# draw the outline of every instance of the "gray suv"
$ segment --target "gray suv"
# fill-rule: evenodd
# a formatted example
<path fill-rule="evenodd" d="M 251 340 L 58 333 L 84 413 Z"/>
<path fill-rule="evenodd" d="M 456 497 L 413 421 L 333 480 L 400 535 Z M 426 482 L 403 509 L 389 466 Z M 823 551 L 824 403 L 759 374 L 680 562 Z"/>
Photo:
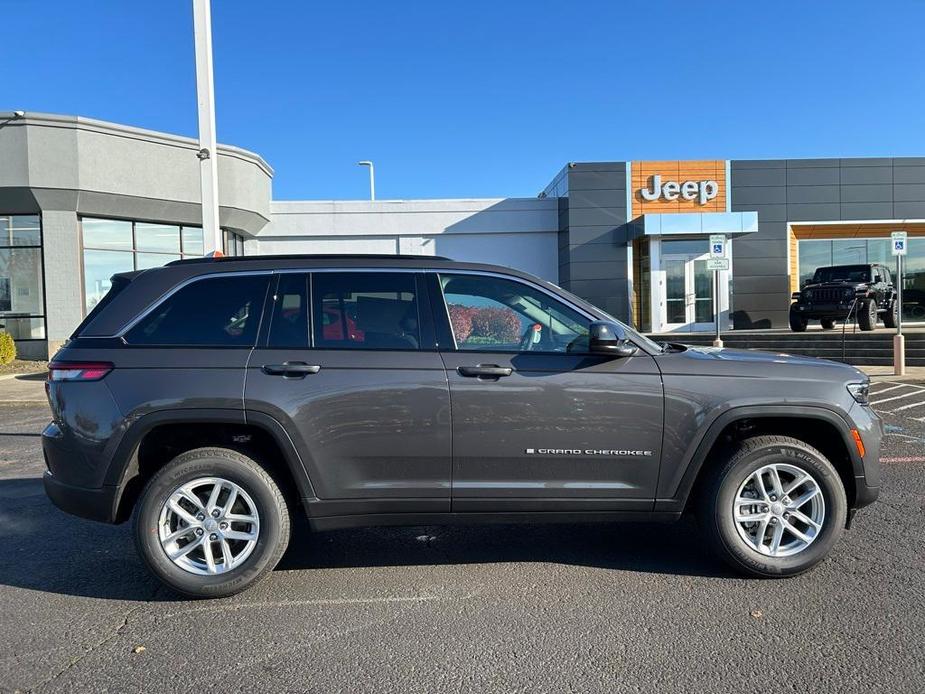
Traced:
<path fill-rule="evenodd" d="M 375 256 L 262 256 L 178 261 L 165 267 L 121 274 L 49 365 L 48 394 L 54 419 L 43 432 L 46 492 L 57 506 L 79 516 L 116 524 L 133 517 L 137 552 L 156 576 L 180 594 L 211 597 L 231 595 L 253 584 L 275 566 L 289 543 L 291 515 L 301 504 L 314 530 L 371 525 L 559 521 L 676 520 L 688 511 L 698 511 L 711 544 L 734 568 L 754 576 L 789 576 L 808 570 L 829 552 L 856 511 L 878 496 L 881 423 L 868 405 L 868 378 L 850 366 L 811 358 L 653 342 L 578 297 L 535 277 L 510 269 L 431 257 Z"/>

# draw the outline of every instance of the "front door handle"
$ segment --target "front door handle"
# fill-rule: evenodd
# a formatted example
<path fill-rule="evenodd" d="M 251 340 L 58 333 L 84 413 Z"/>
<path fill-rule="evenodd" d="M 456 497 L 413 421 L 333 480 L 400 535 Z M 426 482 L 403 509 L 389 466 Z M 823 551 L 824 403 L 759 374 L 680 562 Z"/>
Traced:
<path fill-rule="evenodd" d="M 496 365 L 480 365 L 473 366 L 461 366 L 457 367 L 457 371 L 461 376 L 468 377 L 487 378 L 496 379 L 502 377 L 510 376 L 514 370 L 510 367 L 503 367 Z"/>
<path fill-rule="evenodd" d="M 287 361 L 282 364 L 269 364 L 262 366 L 262 370 L 265 374 L 275 376 L 282 376 L 292 378 L 303 378 L 307 375 L 316 374 L 320 371 L 320 365 L 310 365 L 304 362 L 291 362 Z"/>

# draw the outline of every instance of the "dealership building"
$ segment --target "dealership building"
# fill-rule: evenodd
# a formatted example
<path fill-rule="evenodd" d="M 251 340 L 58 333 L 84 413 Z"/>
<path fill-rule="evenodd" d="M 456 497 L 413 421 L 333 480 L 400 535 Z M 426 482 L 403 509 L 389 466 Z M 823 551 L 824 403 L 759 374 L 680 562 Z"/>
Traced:
<path fill-rule="evenodd" d="M 271 168 L 258 154 L 231 146 L 218 147 L 219 204 L 226 254 L 311 253 L 394 253 L 447 256 L 459 260 L 489 262 L 522 269 L 559 284 L 648 333 L 699 332 L 713 328 L 715 291 L 723 329 L 787 328 L 791 293 L 820 266 L 873 262 L 892 264 L 889 241 L 891 231 L 908 232 L 903 314 L 906 321 L 925 321 L 925 237 L 925 192 L 925 157 L 603 162 L 567 163 L 536 198 L 351 201 L 273 201 Z M 108 288 L 112 273 L 152 267 L 205 252 L 200 207 L 198 144 L 192 139 L 74 116 L 0 113 L 0 325 L 14 336 L 21 356 L 40 359 L 55 351 Z M 719 271 L 718 283 L 708 268 L 710 235 L 724 234 L 728 270 Z"/>

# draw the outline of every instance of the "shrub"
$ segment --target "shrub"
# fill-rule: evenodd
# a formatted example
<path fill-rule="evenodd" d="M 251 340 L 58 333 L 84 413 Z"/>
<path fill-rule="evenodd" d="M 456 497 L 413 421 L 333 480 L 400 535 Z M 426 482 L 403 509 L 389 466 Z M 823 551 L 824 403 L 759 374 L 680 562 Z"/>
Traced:
<path fill-rule="evenodd" d="M 472 336 L 491 338 L 495 343 L 508 344 L 518 342 L 521 336 L 521 323 L 516 313 L 508 308 L 499 308 L 481 307 L 474 310 L 471 320 Z"/>
<path fill-rule="evenodd" d="M 475 309 L 457 304 L 450 304 L 448 308 L 453 331 L 458 343 L 463 343 L 467 341 L 472 332 L 472 317 Z"/>
<path fill-rule="evenodd" d="M 16 359 L 17 354 L 15 342 L 10 334 L 5 331 L 0 331 L 0 364 L 5 365 L 10 363 Z"/>

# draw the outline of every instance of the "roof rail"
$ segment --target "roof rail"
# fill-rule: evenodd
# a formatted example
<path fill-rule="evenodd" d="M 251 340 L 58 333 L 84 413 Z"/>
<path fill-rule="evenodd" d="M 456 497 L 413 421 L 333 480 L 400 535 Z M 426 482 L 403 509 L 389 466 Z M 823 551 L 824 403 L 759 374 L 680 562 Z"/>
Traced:
<path fill-rule="evenodd" d="M 278 254 L 274 255 L 226 256 L 188 258 L 171 261 L 165 265 L 169 266 L 204 263 L 225 262 L 281 260 L 406 260 L 446 261 L 453 262 L 450 258 L 443 256 L 415 255 L 404 254 Z"/>

